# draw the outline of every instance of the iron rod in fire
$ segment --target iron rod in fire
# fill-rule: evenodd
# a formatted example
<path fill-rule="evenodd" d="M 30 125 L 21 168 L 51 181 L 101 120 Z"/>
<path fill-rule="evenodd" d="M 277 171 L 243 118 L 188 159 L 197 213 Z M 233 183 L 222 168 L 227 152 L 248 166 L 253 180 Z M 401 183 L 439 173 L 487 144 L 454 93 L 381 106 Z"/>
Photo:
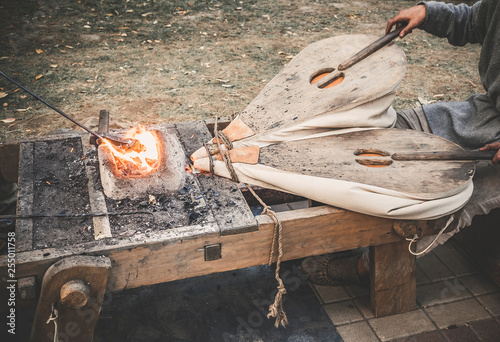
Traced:
<path fill-rule="evenodd" d="M 95 132 L 89 128 L 84 125 L 80 123 L 51 104 L 46 101 L 23 86 L 8 76 L 1 70 L 0 71 L 0 75 L 2 76 L 22 89 L 34 97 L 38 100 L 57 112 L 72 122 L 77 125 L 91 134 L 95 136 L 99 139 L 104 139 L 101 135 Z"/>

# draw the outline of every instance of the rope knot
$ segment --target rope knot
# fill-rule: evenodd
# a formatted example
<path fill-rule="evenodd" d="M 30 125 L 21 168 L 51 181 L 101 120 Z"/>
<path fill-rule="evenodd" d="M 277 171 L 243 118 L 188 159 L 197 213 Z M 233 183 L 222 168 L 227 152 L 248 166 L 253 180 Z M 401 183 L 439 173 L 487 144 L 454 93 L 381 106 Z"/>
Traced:
<path fill-rule="evenodd" d="M 267 214 L 271 209 L 271 207 L 266 205 L 265 205 L 263 209 L 262 214 Z"/>
<path fill-rule="evenodd" d="M 55 309 L 55 305 L 56 304 L 52 303 L 51 308 L 51 313 L 47 321 L 46 320 L 46 324 L 48 324 L 51 322 L 55 323 L 54 324 L 54 342 L 59 342 L 58 331 L 58 325 L 57 321 L 58 317 L 58 311 L 59 310 Z"/>
<path fill-rule="evenodd" d="M 269 312 L 266 318 L 276 317 L 275 327 L 279 327 L 279 325 L 284 326 L 289 323 L 283 308 L 282 299 L 283 295 L 287 293 L 283 282 L 280 276 L 280 271 L 281 259 L 283 255 L 283 227 L 279 218 L 270 206 L 266 205 L 262 200 L 249 185 L 246 185 L 248 189 L 263 207 L 262 214 L 266 214 L 273 220 L 274 224 L 273 238 L 272 241 L 268 264 L 270 266 L 272 263 L 276 253 L 276 246 L 278 250 L 276 263 L 275 278 L 278 283 L 278 291 L 275 297 L 275 301 L 269 308 Z"/>
<path fill-rule="evenodd" d="M 267 316 L 268 320 L 271 316 L 276 318 L 275 327 L 279 327 L 280 325 L 284 327 L 288 324 L 287 316 L 283 308 L 282 297 L 287 292 L 282 282 L 280 280 L 280 284 L 278 287 L 278 291 L 276 295 L 275 300 L 273 304 L 269 306 L 269 312 Z"/>

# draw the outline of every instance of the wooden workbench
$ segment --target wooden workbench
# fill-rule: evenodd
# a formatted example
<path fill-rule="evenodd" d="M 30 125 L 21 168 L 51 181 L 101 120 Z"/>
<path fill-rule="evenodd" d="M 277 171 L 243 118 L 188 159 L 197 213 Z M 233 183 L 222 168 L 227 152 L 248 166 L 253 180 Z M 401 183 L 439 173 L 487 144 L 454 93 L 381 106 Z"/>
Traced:
<path fill-rule="evenodd" d="M 101 306 L 105 291 L 117 291 L 264 264 L 268 262 L 274 226 L 273 220 L 265 215 L 253 216 L 245 195 L 233 181 L 202 174 L 192 176 L 200 194 L 216 189 L 218 197 L 205 198 L 207 210 L 203 223 L 163 229 L 147 229 L 131 235 L 117 235 L 101 217 L 93 219 L 95 239 L 67 245 L 40 245 L 34 238 L 33 219 L 16 220 L 16 265 L 15 276 L 21 291 L 32 293 L 29 286 L 38 288 L 39 297 L 32 335 L 32 341 L 49 341 L 54 329 L 52 324 L 46 324 L 53 302 L 58 307 L 58 325 L 69 341 L 90 341 Z M 374 217 L 322 205 L 277 213 L 283 225 L 283 261 L 370 246 L 371 261 L 370 288 L 372 309 L 377 317 L 414 310 L 416 297 L 415 258 L 408 251 L 408 243 L 403 236 L 412 236 L 414 232 L 425 235 L 433 234 L 434 221 L 404 222 Z M 19 172 L 3 170 L 11 178 L 18 177 L 19 187 L 18 215 L 30 215 L 29 209 L 34 196 L 28 196 L 34 185 L 23 181 L 25 175 L 37 171 L 30 169 L 34 141 L 25 141 L 0 145 L 0 156 L 5 166 L 5 161 L 19 160 Z M 188 156 L 212 136 L 205 121 L 168 124 L 168 130 L 177 134 Z M 89 186 L 92 209 L 101 208 L 105 203 L 101 189 Z M 0 255 L 0 268 L 2 276 L 7 273 L 8 263 L 7 255 Z M 262 191 L 263 199 L 275 202 L 281 195 L 274 192 L 272 198 Z M 235 205 L 227 206 L 214 205 L 218 202 L 230 201 Z M 98 172 L 87 166 L 87 173 Z M 85 149 L 85 137 L 80 135 Z"/>

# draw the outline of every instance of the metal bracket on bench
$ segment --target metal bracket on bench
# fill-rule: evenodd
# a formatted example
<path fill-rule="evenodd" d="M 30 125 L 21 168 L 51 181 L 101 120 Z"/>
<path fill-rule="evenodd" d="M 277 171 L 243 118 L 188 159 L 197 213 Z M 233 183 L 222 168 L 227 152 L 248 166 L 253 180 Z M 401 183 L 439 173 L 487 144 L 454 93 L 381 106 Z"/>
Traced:
<path fill-rule="evenodd" d="M 420 236 L 422 230 L 423 229 L 419 228 L 418 221 L 414 220 L 395 220 L 393 224 L 393 228 L 397 235 L 403 238 L 408 238 L 412 237 L 416 234 Z"/>
<path fill-rule="evenodd" d="M 216 244 L 204 246 L 204 249 L 205 261 L 212 261 L 217 260 L 222 258 L 221 253 L 221 244 L 219 243 L 220 244 Z"/>
<path fill-rule="evenodd" d="M 94 331 L 101 308 L 111 267 L 111 260 L 107 257 L 77 255 L 61 259 L 49 267 L 44 275 L 30 339 L 31 342 L 54 341 L 54 336 L 58 336 L 61 340 L 69 342 L 87 342 L 92 341 Z M 57 318 L 57 324 L 47 324 L 48 320 L 55 322 Z"/>

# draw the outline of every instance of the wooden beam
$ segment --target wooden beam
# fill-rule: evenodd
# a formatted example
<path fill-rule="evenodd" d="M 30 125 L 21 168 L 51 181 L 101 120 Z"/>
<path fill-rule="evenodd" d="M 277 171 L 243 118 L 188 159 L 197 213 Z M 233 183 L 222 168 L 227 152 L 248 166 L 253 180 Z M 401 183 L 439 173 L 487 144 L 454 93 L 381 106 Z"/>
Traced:
<path fill-rule="evenodd" d="M 231 122 L 233 120 L 229 117 L 221 117 L 223 118 L 218 118 L 217 122 L 218 130 L 222 130 L 228 126 Z M 205 123 L 212 136 L 214 135 L 215 122 L 215 118 L 205 119 Z"/>
<path fill-rule="evenodd" d="M 216 225 L 211 229 L 195 226 L 178 228 L 165 231 L 152 232 L 147 236 L 139 236 L 129 239 L 114 238 L 81 244 L 68 249 L 51 248 L 17 253 L 16 275 L 19 277 L 36 276 L 40 277 L 50 265 L 62 258 L 79 254 L 108 256 L 113 262 L 113 268 L 110 275 L 108 289 L 114 291 L 161 283 L 208 274 L 265 264 L 268 260 L 274 224 L 267 215 L 256 216 L 258 223 L 258 230 L 234 235 L 221 235 Z M 277 213 L 283 224 L 284 260 L 289 260 L 364 247 L 401 242 L 406 247 L 408 242 L 403 240 L 392 230 L 393 220 L 374 217 L 326 206 Z M 221 244 L 221 259 L 206 262 L 204 256 L 205 245 Z M 425 236 L 435 232 L 428 222 L 419 222 Z M 2 256 L 0 260 L 0 270 L 6 267 L 6 259 Z"/>
<path fill-rule="evenodd" d="M 93 181 L 88 181 L 87 186 L 91 210 L 91 212 L 100 213 L 106 212 L 108 211 L 105 198 L 102 189 L 96 189 Z M 108 216 L 97 216 L 92 218 L 94 235 L 95 240 L 112 237 L 110 221 Z M 98 167 L 90 163 L 84 164 L 88 180 L 98 179 Z M 84 155 L 88 155 L 92 152 L 90 146 L 86 143 L 86 139 L 82 139 L 82 144 Z"/>
<path fill-rule="evenodd" d="M 408 252 L 408 241 L 401 240 L 390 244 L 370 246 L 370 283 L 371 307 L 376 317 L 381 317 L 415 310 L 416 306 L 416 257 Z"/>
<path fill-rule="evenodd" d="M 33 195 L 34 188 L 33 179 L 34 143 L 22 143 L 20 146 L 20 167 L 18 187 L 17 215 L 24 216 L 28 216 L 33 214 Z M 16 252 L 33 250 L 33 221 L 30 219 L 18 219 L 16 222 Z"/>
<path fill-rule="evenodd" d="M 114 266 L 110 276 L 109 289 L 117 290 L 170 281 L 264 264 L 268 261 L 274 225 L 269 216 L 258 216 L 259 227 L 258 231 L 226 236 L 206 236 L 187 241 L 178 241 L 167 246 L 160 244 L 138 246 L 132 249 L 112 251 L 108 255 L 113 261 Z M 377 218 L 324 206 L 287 212 L 278 213 L 283 225 L 284 260 L 298 259 L 309 256 L 401 241 L 405 245 L 409 243 L 400 238 L 392 229 L 392 220 Z M 208 262 L 204 259 L 204 245 L 221 244 L 221 259 Z M 424 226 L 425 234 L 431 230 Z"/>

